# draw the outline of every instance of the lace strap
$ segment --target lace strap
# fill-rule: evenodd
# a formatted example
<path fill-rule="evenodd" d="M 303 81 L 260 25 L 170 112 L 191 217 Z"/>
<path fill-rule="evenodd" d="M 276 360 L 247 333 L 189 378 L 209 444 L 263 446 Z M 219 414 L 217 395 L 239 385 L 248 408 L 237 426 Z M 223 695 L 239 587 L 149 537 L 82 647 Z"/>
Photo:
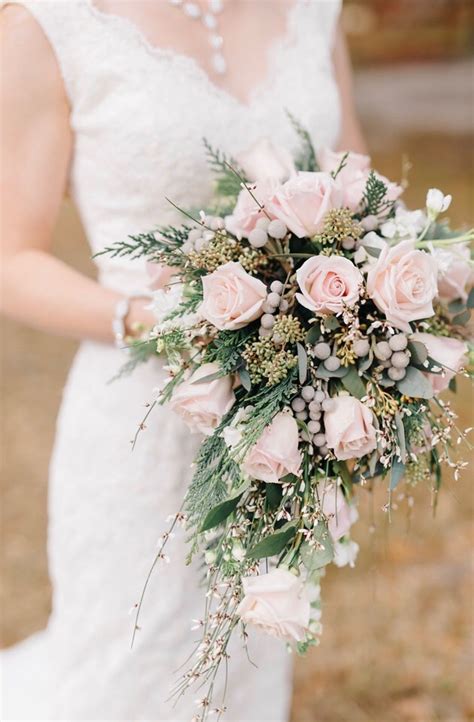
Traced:
<path fill-rule="evenodd" d="M 85 38 L 82 33 L 87 33 L 87 29 L 84 25 L 87 17 L 84 12 L 84 0 L 8 0 L 3 6 L 12 4 L 24 6 L 31 14 L 40 26 L 49 42 L 56 57 L 70 103 L 73 104 L 76 89 L 77 65 L 76 61 L 79 51 L 76 40 L 79 34 Z"/>

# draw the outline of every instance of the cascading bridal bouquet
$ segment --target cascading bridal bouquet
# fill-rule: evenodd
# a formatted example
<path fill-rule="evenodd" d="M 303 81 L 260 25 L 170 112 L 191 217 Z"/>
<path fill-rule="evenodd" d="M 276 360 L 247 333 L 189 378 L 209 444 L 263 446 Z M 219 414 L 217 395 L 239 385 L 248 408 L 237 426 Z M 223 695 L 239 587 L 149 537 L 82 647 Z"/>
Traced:
<path fill-rule="evenodd" d="M 255 626 L 301 652 L 318 642 L 320 632 L 320 580 L 327 564 L 353 565 L 359 548 L 349 534 L 356 517 L 355 489 L 361 486 L 371 489 L 377 478 L 387 485 L 387 512 L 395 489 L 429 479 L 435 499 L 440 487 L 442 462 L 449 464 L 456 478 L 465 464 L 454 459 L 454 450 L 466 434 L 457 428 L 453 411 L 438 393 L 456 384 L 456 374 L 465 373 L 468 349 L 466 325 L 474 300 L 469 244 L 473 232 L 454 233 L 438 218 L 452 199 L 431 188 L 424 210 L 408 211 L 401 201 L 402 188 L 371 170 L 368 156 L 315 150 L 307 133 L 293 120 L 301 141 L 301 153 L 295 162 L 284 152 L 263 141 L 235 162 L 205 144 L 217 176 L 215 208 L 195 214 L 184 211 L 186 224 L 131 237 L 104 250 L 108 254 L 147 258 L 155 288 L 153 307 L 157 321 L 151 332 L 130 343 L 126 371 L 156 352 L 166 357 L 169 379 L 147 410 L 166 403 L 204 437 L 195 462 L 194 477 L 172 526 L 183 522 L 189 533 L 189 557 L 203 555 L 207 590 L 204 616 L 197 625 L 203 635 L 189 669 L 179 680 L 174 691 L 178 696 L 193 685 L 209 685 L 195 719 L 203 722 L 213 708 L 212 693 L 220 663 L 227 663 L 229 638 L 240 630 L 245 645 L 247 626 Z M 165 532 L 154 564 L 163 558 L 170 532 Z"/>

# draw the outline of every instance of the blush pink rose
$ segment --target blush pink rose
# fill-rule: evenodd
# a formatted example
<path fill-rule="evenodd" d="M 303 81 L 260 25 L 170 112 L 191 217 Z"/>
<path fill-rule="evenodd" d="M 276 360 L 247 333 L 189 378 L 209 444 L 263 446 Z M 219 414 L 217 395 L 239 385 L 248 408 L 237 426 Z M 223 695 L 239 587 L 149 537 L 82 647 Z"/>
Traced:
<path fill-rule="evenodd" d="M 343 206 L 353 211 L 357 210 L 362 202 L 365 189 L 371 168 L 370 167 L 370 156 L 350 152 L 346 159 L 344 167 L 337 175 L 337 181 L 342 186 L 343 196 Z M 332 151 L 328 149 L 322 149 L 318 155 L 318 160 L 321 170 L 328 173 L 335 172 L 338 168 L 345 153 Z M 384 182 L 387 187 L 387 200 L 394 201 L 398 199 L 403 191 L 402 187 L 377 173 L 377 177 Z"/>
<path fill-rule="evenodd" d="M 219 424 L 224 416 L 231 408 L 235 401 L 232 376 L 228 375 L 197 383 L 200 380 L 219 372 L 221 367 L 216 363 L 208 363 L 201 366 L 186 380 L 179 385 L 173 395 L 169 404 L 170 408 L 182 417 L 189 429 L 194 432 L 199 432 L 206 435 L 211 435 Z"/>
<path fill-rule="evenodd" d="M 377 446 L 376 433 L 373 423 L 373 414 L 359 399 L 348 395 L 334 397 L 330 410 L 326 411 L 324 415 L 326 442 L 327 446 L 331 449 L 338 460 L 358 459 L 375 450 Z"/>
<path fill-rule="evenodd" d="M 225 225 L 227 230 L 238 238 L 247 237 L 256 226 L 258 220 L 262 218 L 275 219 L 268 207 L 268 202 L 275 192 L 279 185 L 274 179 L 267 179 L 249 185 L 250 192 L 244 187 L 240 192 L 233 213 L 225 218 Z M 265 213 L 261 208 L 260 206 L 265 206 Z"/>
<path fill-rule="evenodd" d="M 262 315 L 262 307 L 266 299 L 267 291 L 265 284 L 245 271 L 239 262 L 229 262 L 203 278 L 203 301 L 199 308 L 199 314 L 220 330 L 235 330 L 245 326 Z"/>
<path fill-rule="evenodd" d="M 358 300 L 360 288 L 363 283 L 363 277 L 359 270 L 350 260 L 340 256 L 328 256 L 318 255 L 307 260 L 298 270 L 296 276 L 301 293 L 297 293 L 296 297 L 300 304 L 318 314 L 334 314 L 340 312 L 346 307 L 353 307 Z"/>
<path fill-rule="evenodd" d="M 443 368 L 443 374 L 438 374 L 426 373 L 435 394 L 437 394 L 447 389 L 451 380 L 466 362 L 467 358 L 466 356 L 468 349 L 466 343 L 454 338 L 444 337 L 440 337 L 427 333 L 419 333 L 412 334 L 411 339 L 423 343 L 426 347 L 429 356 Z"/>
<path fill-rule="evenodd" d="M 168 285 L 172 277 L 178 273 L 179 269 L 175 267 L 171 267 L 163 264 L 157 263 L 147 262 L 146 266 L 146 270 L 150 281 L 149 285 L 152 290 L 161 290 Z"/>
<path fill-rule="evenodd" d="M 279 188 L 269 200 L 266 207 L 271 214 L 285 223 L 288 228 L 298 237 L 311 237 L 322 230 L 327 212 L 342 205 L 342 191 L 329 174 L 320 172 L 299 172 Z"/>
<path fill-rule="evenodd" d="M 298 447 L 298 427 L 295 419 L 290 413 L 280 412 L 274 418 L 271 424 L 266 427 L 262 435 L 256 443 L 249 451 L 243 463 L 243 471 L 255 479 L 271 483 L 276 483 L 289 473 L 299 475 L 301 464 L 301 454 Z"/>
<path fill-rule="evenodd" d="M 244 172 L 246 178 L 250 181 L 257 182 L 272 179 L 282 182 L 296 173 L 296 171 L 292 157 L 286 148 L 275 146 L 269 138 L 263 138 L 258 141 L 247 151 L 237 156 L 237 161 L 240 167 Z"/>
<path fill-rule="evenodd" d="M 252 624 L 268 634 L 288 642 L 298 642 L 304 640 L 309 627 L 311 607 L 310 599 L 301 577 L 296 576 L 286 569 L 277 568 L 266 574 L 257 576 L 245 577 L 242 580 L 244 595 L 236 611 L 242 622 Z"/>
<path fill-rule="evenodd" d="M 357 520 L 358 516 L 356 509 L 349 505 L 343 493 L 342 489 L 334 484 L 329 485 L 321 482 L 318 486 L 318 491 L 322 513 L 328 518 L 328 529 L 332 539 L 336 542 L 348 533 L 353 523 Z"/>
<path fill-rule="evenodd" d="M 409 322 L 427 318 L 434 315 L 433 300 L 437 294 L 437 265 L 432 255 L 423 251 L 415 249 L 414 242 L 408 240 L 391 247 L 387 244 L 382 250 L 378 259 L 369 269 L 367 279 L 367 292 L 379 309 L 394 326 L 406 332 L 410 331 Z"/>
<path fill-rule="evenodd" d="M 467 300 L 468 294 L 474 282 L 474 273 L 473 268 L 470 262 L 470 250 L 468 245 L 464 244 L 459 244 L 447 249 L 443 249 L 439 248 L 434 250 L 433 254 L 438 264 L 438 294 L 441 299 L 448 303 L 453 300 L 460 299 L 464 302 Z"/>

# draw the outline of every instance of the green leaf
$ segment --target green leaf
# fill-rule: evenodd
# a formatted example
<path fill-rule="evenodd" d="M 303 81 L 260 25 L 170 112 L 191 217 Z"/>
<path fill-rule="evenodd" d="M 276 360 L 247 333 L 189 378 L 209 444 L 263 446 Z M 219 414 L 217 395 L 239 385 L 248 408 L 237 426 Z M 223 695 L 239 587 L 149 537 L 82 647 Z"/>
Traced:
<path fill-rule="evenodd" d="M 268 509 L 273 510 L 277 509 L 281 501 L 282 497 L 282 484 L 276 483 L 266 483 L 265 488 L 266 501 L 266 505 Z"/>
<path fill-rule="evenodd" d="M 363 245 L 364 250 L 370 255 L 377 258 L 380 256 L 381 250 L 380 248 Z"/>
<path fill-rule="evenodd" d="M 246 391 L 251 391 L 252 384 L 251 383 L 251 379 L 249 374 L 246 368 L 241 368 L 239 371 L 239 377 L 242 384 L 242 385 Z"/>
<path fill-rule="evenodd" d="M 367 391 L 365 386 L 355 367 L 353 366 L 349 368 L 347 373 L 342 378 L 342 382 L 347 391 L 353 396 L 359 399 L 359 400 L 366 396 Z"/>
<path fill-rule="evenodd" d="M 247 480 L 227 499 L 215 506 L 208 512 L 200 529 L 200 532 L 208 531 L 221 523 L 235 510 L 244 492 L 250 486 L 250 481 Z"/>
<path fill-rule="evenodd" d="M 247 557 L 251 559 L 259 559 L 276 555 L 283 551 L 283 550 L 295 535 L 297 523 L 296 521 L 284 526 L 282 530 L 270 535 L 263 539 L 247 552 Z"/>
<path fill-rule="evenodd" d="M 345 461 L 339 461 L 333 463 L 335 473 L 339 474 L 342 480 L 342 484 L 344 489 L 349 497 L 352 495 L 352 487 L 353 483 L 352 480 L 352 476 Z"/>
<path fill-rule="evenodd" d="M 347 374 L 348 370 L 346 367 L 341 367 L 335 371 L 329 371 L 325 368 L 322 362 L 316 370 L 316 377 L 321 379 L 336 378 L 343 378 Z"/>
<path fill-rule="evenodd" d="M 462 299 L 457 299 L 453 301 L 451 301 L 448 305 L 448 309 L 451 314 L 457 314 L 465 310 L 466 306 Z"/>
<path fill-rule="evenodd" d="M 428 352 L 426 346 L 422 342 L 416 341 L 410 341 L 408 344 L 408 349 L 411 354 L 411 363 L 416 366 L 422 366 L 426 360 L 428 356 Z"/>
<path fill-rule="evenodd" d="M 396 488 L 403 476 L 405 471 L 405 464 L 395 459 L 391 467 L 390 480 L 390 490 L 392 491 Z"/>
<path fill-rule="evenodd" d="M 334 556 L 334 548 L 332 540 L 326 524 L 320 523 L 313 529 L 315 539 L 325 548 L 321 549 L 311 548 L 308 543 L 302 544 L 300 552 L 302 561 L 307 570 L 311 572 L 321 568 L 331 562 Z"/>
<path fill-rule="evenodd" d="M 399 413 L 396 413 L 394 418 L 397 431 L 398 443 L 400 450 L 401 460 L 404 464 L 406 460 L 406 446 L 405 431 L 402 418 Z"/>
<path fill-rule="evenodd" d="M 218 371 L 200 378 L 196 379 L 191 379 L 191 384 L 200 384 L 210 382 L 219 378 L 221 378 L 225 375 L 222 371 Z"/>
<path fill-rule="evenodd" d="M 300 384 L 304 384 L 307 376 L 307 365 L 308 367 L 307 354 L 305 348 L 299 343 L 297 343 L 298 368 L 299 374 L 299 380 Z"/>
<path fill-rule="evenodd" d="M 452 319 L 452 323 L 455 325 L 460 325 L 464 326 L 465 325 L 469 322 L 470 318 L 470 311 L 467 307 L 463 312 L 457 315 Z"/>
<path fill-rule="evenodd" d="M 408 367 L 406 375 L 402 380 L 397 382 L 397 387 L 401 394 L 414 398 L 420 398 L 429 399 L 433 397 L 433 390 L 430 382 L 422 372 L 413 367 Z"/>
<path fill-rule="evenodd" d="M 326 329 L 331 330 L 335 330 L 340 327 L 340 323 L 336 317 L 332 315 L 333 316 L 329 315 L 324 317 L 324 325 Z"/>
<path fill-rule="evenodd" d="M 470 291 L 468 296 L 467 303 L 467 308 L 471 309 L 474 308 L 474 286 Z"/>
<path fill-rule="evenodd" d="M 306 340 L 305 338 L 307 344 L 312 345 L 317 342 L 321 335 L 321 331 L 320 327 L 318 323 L 313 323 L 310 328 L 306 335 Z"/>
<path fill-rule="evenodd" d="M 457 389 L 457 381 L 455 377 L 453 377 L 449 382 L 448 387 L 451 392 L 456 393 Z"/>

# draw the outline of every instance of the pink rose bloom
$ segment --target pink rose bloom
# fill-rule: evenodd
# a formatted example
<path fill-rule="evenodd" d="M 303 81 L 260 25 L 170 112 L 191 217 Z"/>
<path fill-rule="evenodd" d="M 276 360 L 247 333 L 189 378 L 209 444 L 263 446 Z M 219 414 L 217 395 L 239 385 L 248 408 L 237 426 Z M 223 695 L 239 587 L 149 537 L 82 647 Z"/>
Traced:
<path fill-rule="evenodd" d="M 321 510 L 328 519 L 328 529 L 332 539 L 336 542 L 344 536 L 348 534 L 352 525 L 357 519 L 358 515 L 356 509 L 349 505 L 343 493 L 342 489 L 334 484 L 328 485 L 321 482 L 318 486 L 318 490 L 321 507 Z"/>
<path fill-rule="evenodd" d="M 251 231 L 255 229 L 257 222 L 260 218 L 266 218 L 275 219 L 268 207 L 268 202 L 279 186 L 277 182 L 273 179 L 266 180 L 262 180 L 249 186 L 251 193 L 244 187 L 240 192 L 233 213 L 225 218 L 226 229 L 238 238 L 247 237 Z M 265 214 L 259 206 L 258 202 L 265 207 Z"/>
<path fill-rule="evenodd" d="M 427 333 L 416 333 L 411 336 L 412 340 L 421 342 L 425 345 L 429 356 L 443 368 L 443 374 L 438 374 L 426 373 L 435 394 L 437 394 L 447 389 L 451 380 L 466 362 L 466 356 L 468 349 L 466 343 L 454 338 L 440 337 Z"/>
<path fill-rule="evenodd" d="M 197 381 L 220 371 L 220 366 L 216 363 L 207 363 L 198 368 L 190 377 L 179 385 L 173 395 L 169 404 L 170 408 L 182 417 L 189 429 L 193 432 L 199 432 L 206 435 L 211 435 L 224 416 L 231 408 L 235 401 L 232 377 L 228 375 L 199 383 Z"/>
<path fill-rule="evenodd" d="M 299 475 L 301 463 L 301 454 L 298 447 L 298 427 L 295 419 L 290 413 L 280 412 L 274 418 L 271 424 L 266 427 L 262 435 L 253 447 L 249 450 L 242 467 L 245 473 L 256 479 L 271 483 L 276 483 L 289 473 Z"/>
<path fill-rule="evenodd" d="M 438 294 L 441 299 L 448 303 L 453 300 L 460 299 L 466 303 L 468 294 L 474 282 L 474 274 L 473 269 L 470 263 L 470 250 L 468 244 L 458 244 L 447 249 L 443 249 L 439 248 L 434 250 L 433 254 L 438 264 L 439 271 L 438 276 Z"/>
<path fill-rule="evenodd" d="M 286 148 L 275 146 L 269 138 L 263 138 L 258 141 L 247 151 L 239 155 L 236 160 L 244 172 L 247 179 L 254 182 L 264 181 L 272 178 L 280 183 L 296 173 L 296 171 L 292 157 Z"/>
<path fill-rule="evenodd" d="M 146 270 L 150 281 L 149 285 L 152 290 L 160 290 L 170 283 L 171 278 L 179 272 L 179 269 L 175 267 L 171 267 L 163 264 L 158 263 L 146 262 Z"/>
<path fill-rule="evenodd" d="M 305 638 L 310 622 L 310 600 L 301 577 L 296 576 L 286 569 L 277 568 L 268 573 L 257 576 L 245 577 L 242 580 L 244 596 L 238 607 L 236 612 L 243 622 L 251 624 L 259 628 L 266 633 L 288 642 L 299 642 Z"/>
<path fill-rule="evenodd" d="M 343 206 L 348 208 L 354 212 L 358 209 L 362 201 L 364 192 L 370 172 L 370 156 L 350 152 L 346 160 L 344 167 L 337 176 L 337 181 L 341 184 L 343 192 Z M 321 170 L 328 173 L 334 172 L 338 169 L 345 152 L 335 152 L 328 149 L 322 149 L 318 155 L 318 160 Z M 378 178 L 384 182 L 387 187 L 387 200 L 394 201 L 399 198 L 403 191 L 402 187 L 390 181 L 380 174 L 376 174 Z"/>
<path fill-rule="evenodd" d="M 376 434 L 373 422 L 372 412 L 359 400 L 351 396 L 345 395 L 334 398 L 331 409 L 324 414 L 325 433 L 327 446 L 332 450 L 338 460 L 358 459 L 375 450 L 377 446 Z"/>
<path fill-rule="evenodd" d="M 342 205 L 342 193 L 339 185 L 335 183 L 330 174 L 319 172 L 299 172 L 279 188 L 270 199 L 266 207 L 271 214 L 285 223 L 288 228 L 298 237 L 312 237 L 322 229 L 327 212 Z"/>
<path fill-rule="evenodd" d="M 428 318 L 434 314 L 432 302 L 437 294 L 437 265 L 431 254 L 415 249 L 413 241 L 408 240 L 400 243 L 393 247 L 387 246 L 383 248 L 377 261 L 369 269 L 367 279 L 367 292 L 376 305 L 385 315 L 388 321 L 398 328 L 407 332 L 411 330 L 408 322 Z"/>
<path fill-rule="evenodd" d="M 306 260 L 296 273 L 297 281 L 302 293 L 297 293 L 296 297 L 300 304 L 318 314 L 334 314 L 340 312 L 346 307 L 353 307 L 359 299 L 359 291 L 364 279 L 359 270 L 350 260 L 340 256 L 328 256 L 318 255 Z"/>
<path fill-rule="evenodd" d="M 239 262 L 228 262 L 212 273 L 203 277 L 203 301 L 199 308 L 199 313 L 219 330 L 235 330 L 245 326 L 262 315 L 262 308 L 267 296 L 267 290 L 265 284 L 245 271 Z"/>

